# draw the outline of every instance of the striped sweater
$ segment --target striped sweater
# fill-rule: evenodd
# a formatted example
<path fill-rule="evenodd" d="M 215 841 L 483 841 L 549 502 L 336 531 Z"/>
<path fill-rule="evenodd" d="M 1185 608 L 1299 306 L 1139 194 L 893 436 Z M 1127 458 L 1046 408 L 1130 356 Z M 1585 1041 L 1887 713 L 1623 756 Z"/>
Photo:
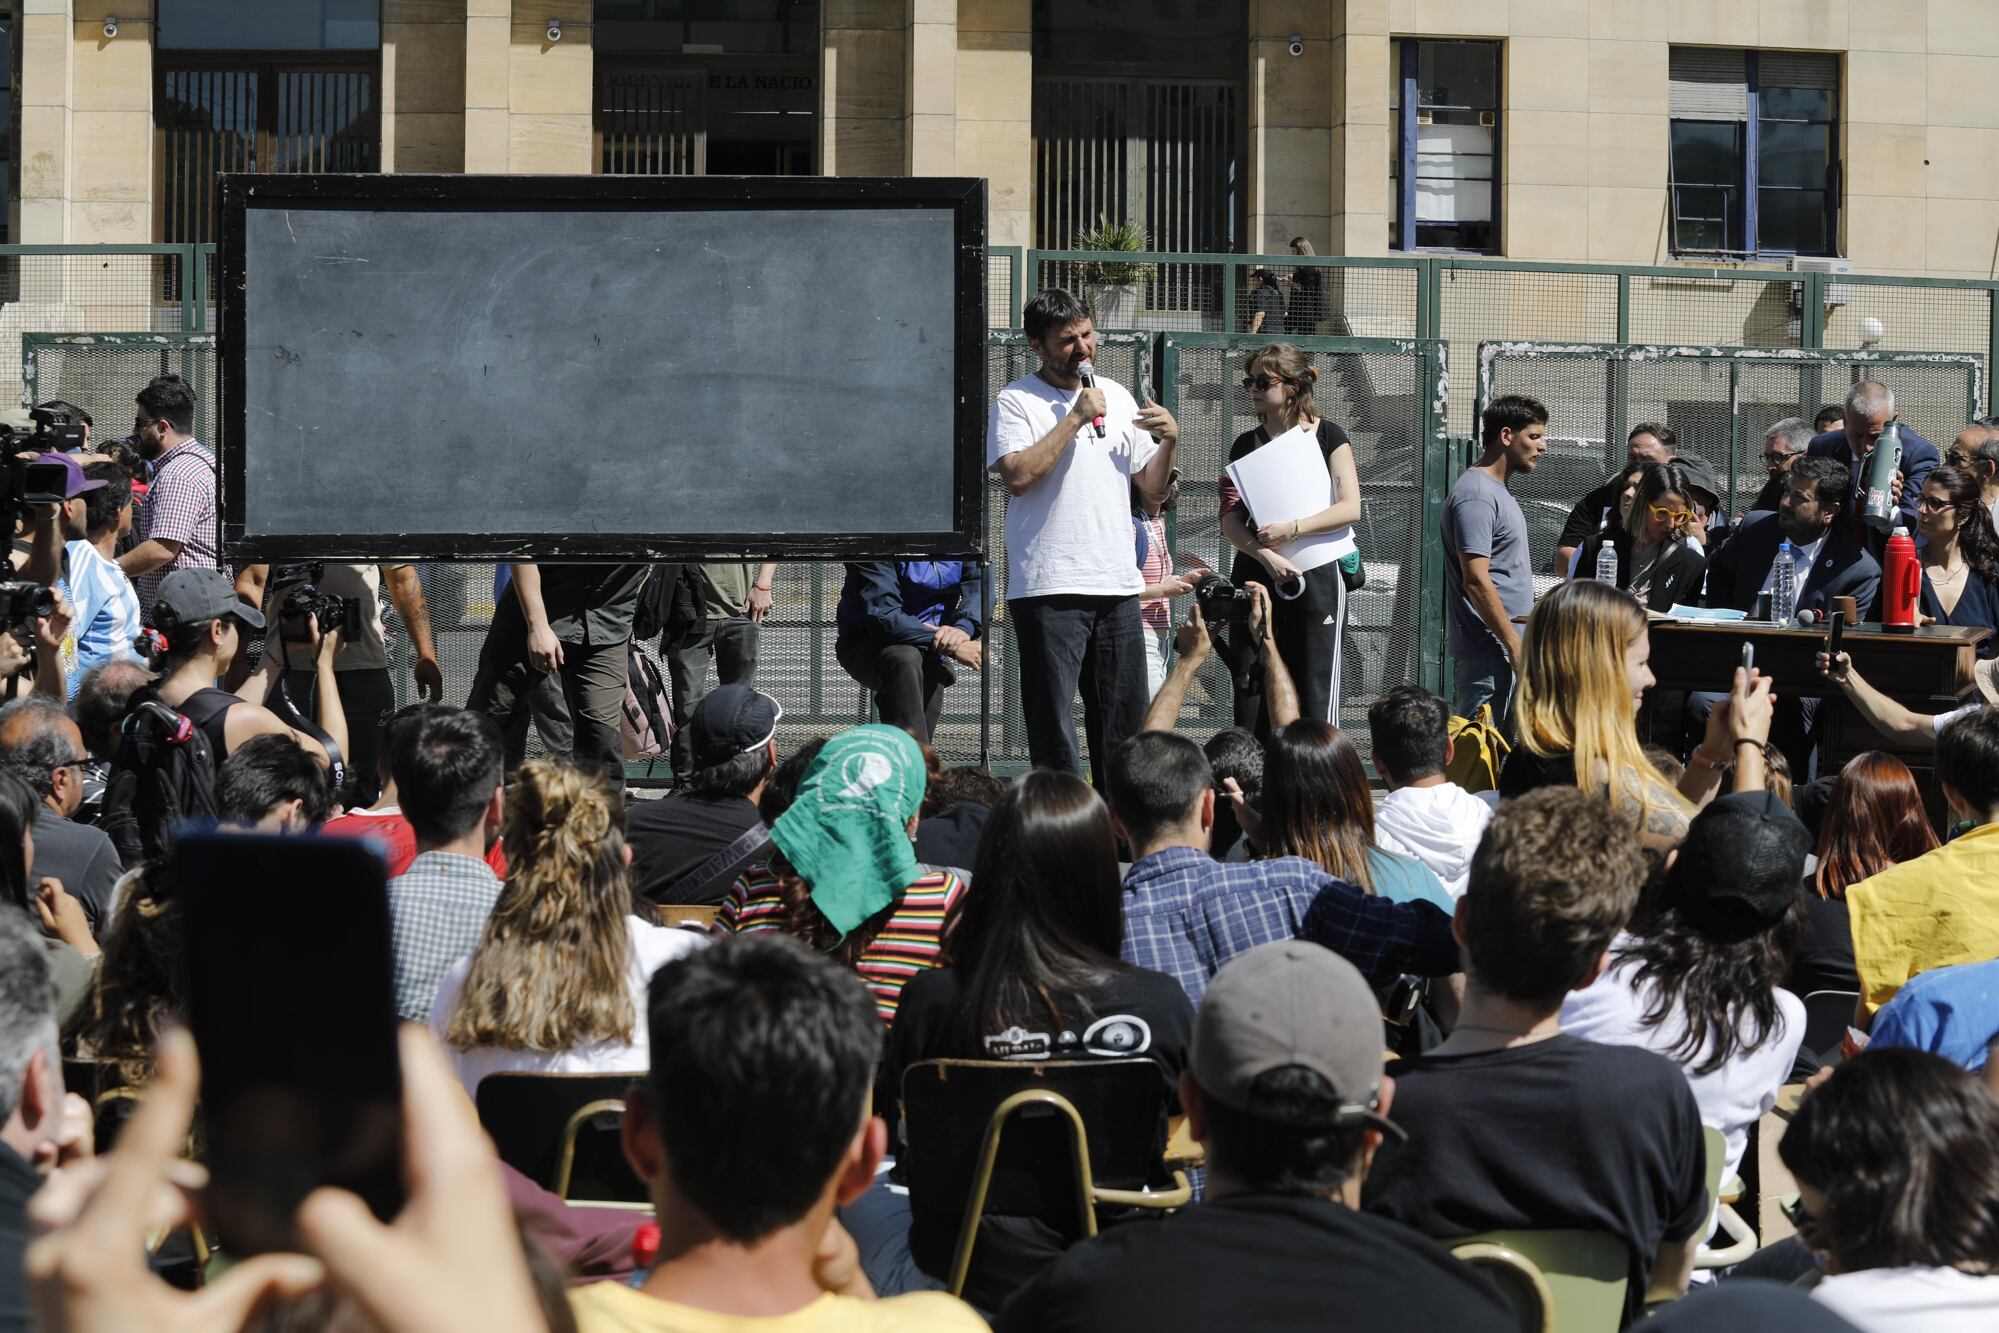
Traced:
<path fill-rule="evenodd" d="M 862 952 L 855 970 L 872 994 L 884 1025 L 892 1023 L 903 989 L 916 974 L 939 966 L 944 941 L 961 908 L 967 883 L 949 870 L 925 867 L 923 875 L 898 894 L 895 907 L 883 929 Z M 778 877 L 764 864 L 755 865 L 736 880 L 715 919 L 714 934 L 744 934 L 784 930 L 786 913 Z"/>

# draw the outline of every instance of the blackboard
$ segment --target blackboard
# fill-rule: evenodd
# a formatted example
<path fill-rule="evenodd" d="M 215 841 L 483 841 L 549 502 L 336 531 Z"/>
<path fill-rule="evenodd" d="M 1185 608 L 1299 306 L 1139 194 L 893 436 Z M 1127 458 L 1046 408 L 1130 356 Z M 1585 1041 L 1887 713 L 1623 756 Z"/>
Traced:
<path fill-rule="evenodd" d="M 393 556 L 430 559 L 975 556 L 982 542 L 985 299 L 984 182 L 969 179 L 224 176 L 221 314 L 225 546 L 236 559 Z"/>

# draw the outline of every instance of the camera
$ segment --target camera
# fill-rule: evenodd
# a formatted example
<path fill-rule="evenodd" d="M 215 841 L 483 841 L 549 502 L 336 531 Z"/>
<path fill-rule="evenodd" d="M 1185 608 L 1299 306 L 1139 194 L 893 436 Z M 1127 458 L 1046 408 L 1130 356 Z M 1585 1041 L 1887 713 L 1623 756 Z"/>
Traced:
<path fill-rule="evenodd" d="M 288 588 L 277 602 L 277 616 L 284 639 L 301 642 L 307 637 L 305 623 L 308 616 L 316 617 L 319 631 L 322 635 L 359 625 L 360 619 L 359 598 L 344 598 L 322 594 L 318 586 L 324 575 L 324 563 L 317 562 L 309 564 L 280 566 L 273 570 L 271 580 L 272 588 Z"/>
<path fill-rule="evenodd" d="M 545 33 L 546 39 L 549 43 L 555 43 L 562 40 L 563 30 L 559 20 L 550 20 Z"/>
<path fill-rule="evenodd" d="M 10 455 L 0 461 L 0 520 L 13 524 L 26 524 L 32 521 L 32 507 L 64 503 L 67 484 L 67 470 L 62 464 L 30 462 Z"/>
<path fill-rule="evenodd" d="M 1253 603 L 1250 592 L 1233 584 L 1230 580 L 1219 574 L 1210 572 L 1202 576 L 1195 584 L 1194 593 L 1197 605 L 1206 623 L 1212 627 L 1220 627 L 1228 623 L 1244 623 L 1248 621 Z"/>
<path fill-rule="evenodd" d="M 1294 57 L 1302 56 L 1305 50 L 1302 35 L 1292 35 L 1289 40 L 1288 47 L 1289 54 Z"/>
<path fill-rule="evenodd" d="M 0 629 L 13 630 L 26 626 L 35 620 L 45 618 L 55 609 L 55 596 L 51 589 L 43 585 L 25 581 L 0 581 Z"/>
<path fill-rule="evenodd" d="M 69 452 L 82 448 L 85 442 L 86 429 L 81 422 L 74 421 L 67 412 L 47 407 L 33 407 L 27 410 L 33 425 L 31 429 L 0 425 L 0 448 L 13 452 L 31 449 L 38 453 Z"/>

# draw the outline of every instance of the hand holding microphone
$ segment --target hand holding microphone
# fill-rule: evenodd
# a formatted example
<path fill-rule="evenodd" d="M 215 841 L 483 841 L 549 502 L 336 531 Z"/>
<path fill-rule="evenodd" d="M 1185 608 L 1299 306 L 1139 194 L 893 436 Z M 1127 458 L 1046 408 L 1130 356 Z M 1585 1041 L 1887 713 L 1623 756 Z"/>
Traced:
<path fill-rule="evenodd" d="M 1092 424 L 1096 438 L 1102 439 L 1105 435 L 1102 395 L 1097 392 L 1093 363 L 1086 359 L 1078 366 L 1078 377 L 1084 391 L 1077 400 L 1077 407 L 1092 411 Z"/>

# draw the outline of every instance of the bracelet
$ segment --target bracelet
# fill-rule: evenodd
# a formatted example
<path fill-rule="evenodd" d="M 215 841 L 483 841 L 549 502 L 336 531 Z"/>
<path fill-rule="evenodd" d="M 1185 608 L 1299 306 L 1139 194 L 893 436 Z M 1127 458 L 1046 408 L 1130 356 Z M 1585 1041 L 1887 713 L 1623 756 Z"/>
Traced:
<path fill-rule="evenodd" d="M 1697 747 L 1691 754 L 1688 761 L 1689 766 L 1715 770 L 1720 768 L 1728 759 L 1721 760 L 1711 759 Z"/>
<path fill-rule="evenodd" d="M 1763 748 L 1764 742 L 1745 737 L 1736 739 L 1733 743 L 1733 748 L 1739 748 L 1744 745 L 1754 745 L 1760 750 Z"/>

